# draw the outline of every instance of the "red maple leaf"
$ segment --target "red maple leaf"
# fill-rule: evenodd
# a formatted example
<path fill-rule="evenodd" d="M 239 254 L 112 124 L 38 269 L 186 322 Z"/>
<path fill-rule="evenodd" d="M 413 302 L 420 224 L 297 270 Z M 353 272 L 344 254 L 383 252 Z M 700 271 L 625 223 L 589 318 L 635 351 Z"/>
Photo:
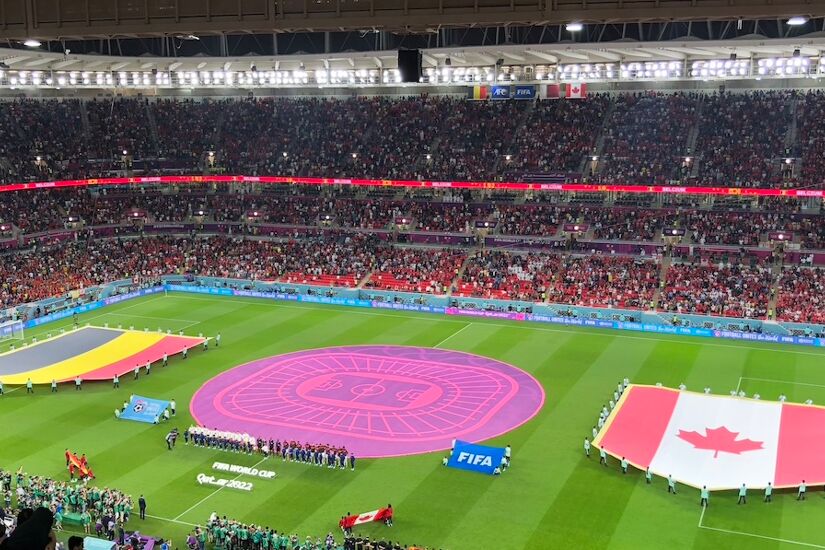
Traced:
<path fill-rule="evenodd" d="M 695 431 L 688 431 L 680 430 L 677 437 L 691 444 L 697 449 L 713 450 L 715 459 L 720 451 L 738 455 L 744 452 L 763 449 L 763 442 L 755 441 L 748 439 L 737 439 L 739 433 L 730 431 L 723 426 L 715 429 L 705 428 L 705 436 Z"/>
<path fill-rule="evenodd" d="M 579 87 L 576 86 L 571 88 L 571 92 L 575 94 L 579 93 L 580 90 Z"/>

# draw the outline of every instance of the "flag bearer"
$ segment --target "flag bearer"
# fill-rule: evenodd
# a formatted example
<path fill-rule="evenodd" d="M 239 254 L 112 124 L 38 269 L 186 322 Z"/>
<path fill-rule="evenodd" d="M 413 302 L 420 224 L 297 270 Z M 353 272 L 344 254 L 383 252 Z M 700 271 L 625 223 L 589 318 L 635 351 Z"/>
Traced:
<path fill-rule="evenodd" d="M 772 502 L 772 492 L 773 488 L 770 482 L 769 481 L 767 485 L 765 488 L 764 498 L 764 502 L 768 503 Z"/>
<path fill-rule="evenodd" d="M 739 490 L 738 495 L 738 499 L 737 504 L 746 504 L 746 499 L 747 489 L 745 484 L 743 483 Z"/>
<path fill-rule="evenodd" d="M 708 505 L 709 492 L 706 486 L 703 486 L 700 492 L 700 506 L 707 507 Z"/>
<path fill-rule="evenodd" d="M 587 457 L 588 458 L 590 457 L 590 453 L 591 445 L 589 439 L 585 438 L 584 441 L 584 450 Z"/>

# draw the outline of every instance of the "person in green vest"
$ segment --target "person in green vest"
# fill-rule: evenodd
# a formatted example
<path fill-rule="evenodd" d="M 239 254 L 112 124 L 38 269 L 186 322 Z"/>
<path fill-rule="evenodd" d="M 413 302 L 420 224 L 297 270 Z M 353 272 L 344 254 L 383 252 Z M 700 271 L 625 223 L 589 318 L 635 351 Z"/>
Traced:
<path fill-rule="evenodd" d="M 708 507 L 708 504 L 709 492 L 706 486 L 705 487 L 704 485 L 700 491 L 700 506 Z"/>
<path fill-rule="evenodd" d="M 745 484 L 743 483 L 739 489 L 738 495 L 738 499 L 737 504 L 746 504 L 746 499 L 747 489 Z"/>
<path fill-rule="evenodd" d="M 262 537 L 261 532 L 259 529 L 255 529 L 252 534 L 251 537 L 252 543 L 254 548 L 259 548 L 262 543 Z"/>
<path fill-rule="evenodd" d="M 772 492 L 773 488 L 770 482 L 769 481 L 767 485 L 765 488 L 764 498 L 764 502 L 768 503 L 772 502 Z"/>
<path fill-rule="evenodd" d="M 649 468 L 650 467 L 646 468 L 645 475 L 646 484 L 651 484 L 652 480 L 652 475 Z"/>
<path fill-rule="evenodd" d="M 625 457 L 622 457 L 621 462 L 621 469 L 623 474 L 627 474 L 628 468 L 628 463 Z"/>
<path fill-rule="evenodd" d="M 198 529 L 197 537 L 200 547 L 201 548 L 205 548 L 207 538 L 206 531 L 203 529 Z"/>
<path fill-rule="evenodd" d="M 54 529 L 57 530 L 62 530 L 62 523 L 63 515 L 60 510 L 59 508 L 55 513 L 54 516 Z"/>
<path fill-rule="evenodd" d="M 798 495 L 797 500 L 806 500 L 806 487 L 805 480 L 802 480 L 802 482 L 799 486 L 798 491 Z"/>
<path fill-rule="evenodd" d="M 81 514 L 81 523 L 84 529 L 84 533 L 89 534 L 90 532 L 91 521 L 91 517 L 88 512 L 84 510 Z"/>
<path fill-rule="evenodd" d="M 669 474 L 667 479 L 668 485 L 668 493 L 676 494 L 675 482 L 672 477 L 673 476 Z"/>

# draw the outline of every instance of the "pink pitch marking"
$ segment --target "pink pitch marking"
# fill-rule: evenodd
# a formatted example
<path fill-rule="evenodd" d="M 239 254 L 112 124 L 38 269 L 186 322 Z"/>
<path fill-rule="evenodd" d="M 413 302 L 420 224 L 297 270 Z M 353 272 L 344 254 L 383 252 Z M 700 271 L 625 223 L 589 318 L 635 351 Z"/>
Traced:
<path fill-rule="evenodd" d="M 140 365 L 141 369 L 148 362 L 154 363 L 161 360 L 164 354 L 171 356 L 180 352 L 184 349 L 190 349 L 202 344 L 205 339 L 200 338 L 173 336 L 165 336 L 162 340 L 139 352 L 119 361 L 92 371 L 83 375 L 83 380 L 111 380 L 115 375 L 120 376 L 133 371 L 136 365 Z"/>
<path fill-rule="evenodd" d="M 545 395 L 542 386 L 528 373 L 500 361 L 456 351 L 398 346 L 352 346 L 303 351 L 268 358 L 241 365 L 206 382 L 195 395 L 190 405 L 193 417 L 202 425 L 213 428 L 245 432 L 262 437 L 342 445 L 360 457 L 399 456 L 448 449 L 453 438 L 481 441 L 503 434 L 530 420 L 543 406 Z"/>

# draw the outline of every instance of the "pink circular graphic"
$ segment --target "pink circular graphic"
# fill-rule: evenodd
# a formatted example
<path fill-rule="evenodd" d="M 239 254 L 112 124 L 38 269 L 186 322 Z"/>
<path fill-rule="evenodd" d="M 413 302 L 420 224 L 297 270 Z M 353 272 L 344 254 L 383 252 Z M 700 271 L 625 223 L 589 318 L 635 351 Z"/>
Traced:
<path fill-rule="evenodd" d="M 477 442 L 492 438 L 518 427 L 536 415 L 544 403 L 545 395 L 542 386 L 529 374 L 511 365 L 492 359 L 457 351 L 401 346 L 344 346 L 302 351 L 262 359 L 236 367 L 209 380 L 196 392 L 189 408 L 197 423 L 209 428 L 248 433 L 257 437 L 343 446 L 358 457 L 387 457 L 422 453 L 448 449 L 453 438 Z"/>

